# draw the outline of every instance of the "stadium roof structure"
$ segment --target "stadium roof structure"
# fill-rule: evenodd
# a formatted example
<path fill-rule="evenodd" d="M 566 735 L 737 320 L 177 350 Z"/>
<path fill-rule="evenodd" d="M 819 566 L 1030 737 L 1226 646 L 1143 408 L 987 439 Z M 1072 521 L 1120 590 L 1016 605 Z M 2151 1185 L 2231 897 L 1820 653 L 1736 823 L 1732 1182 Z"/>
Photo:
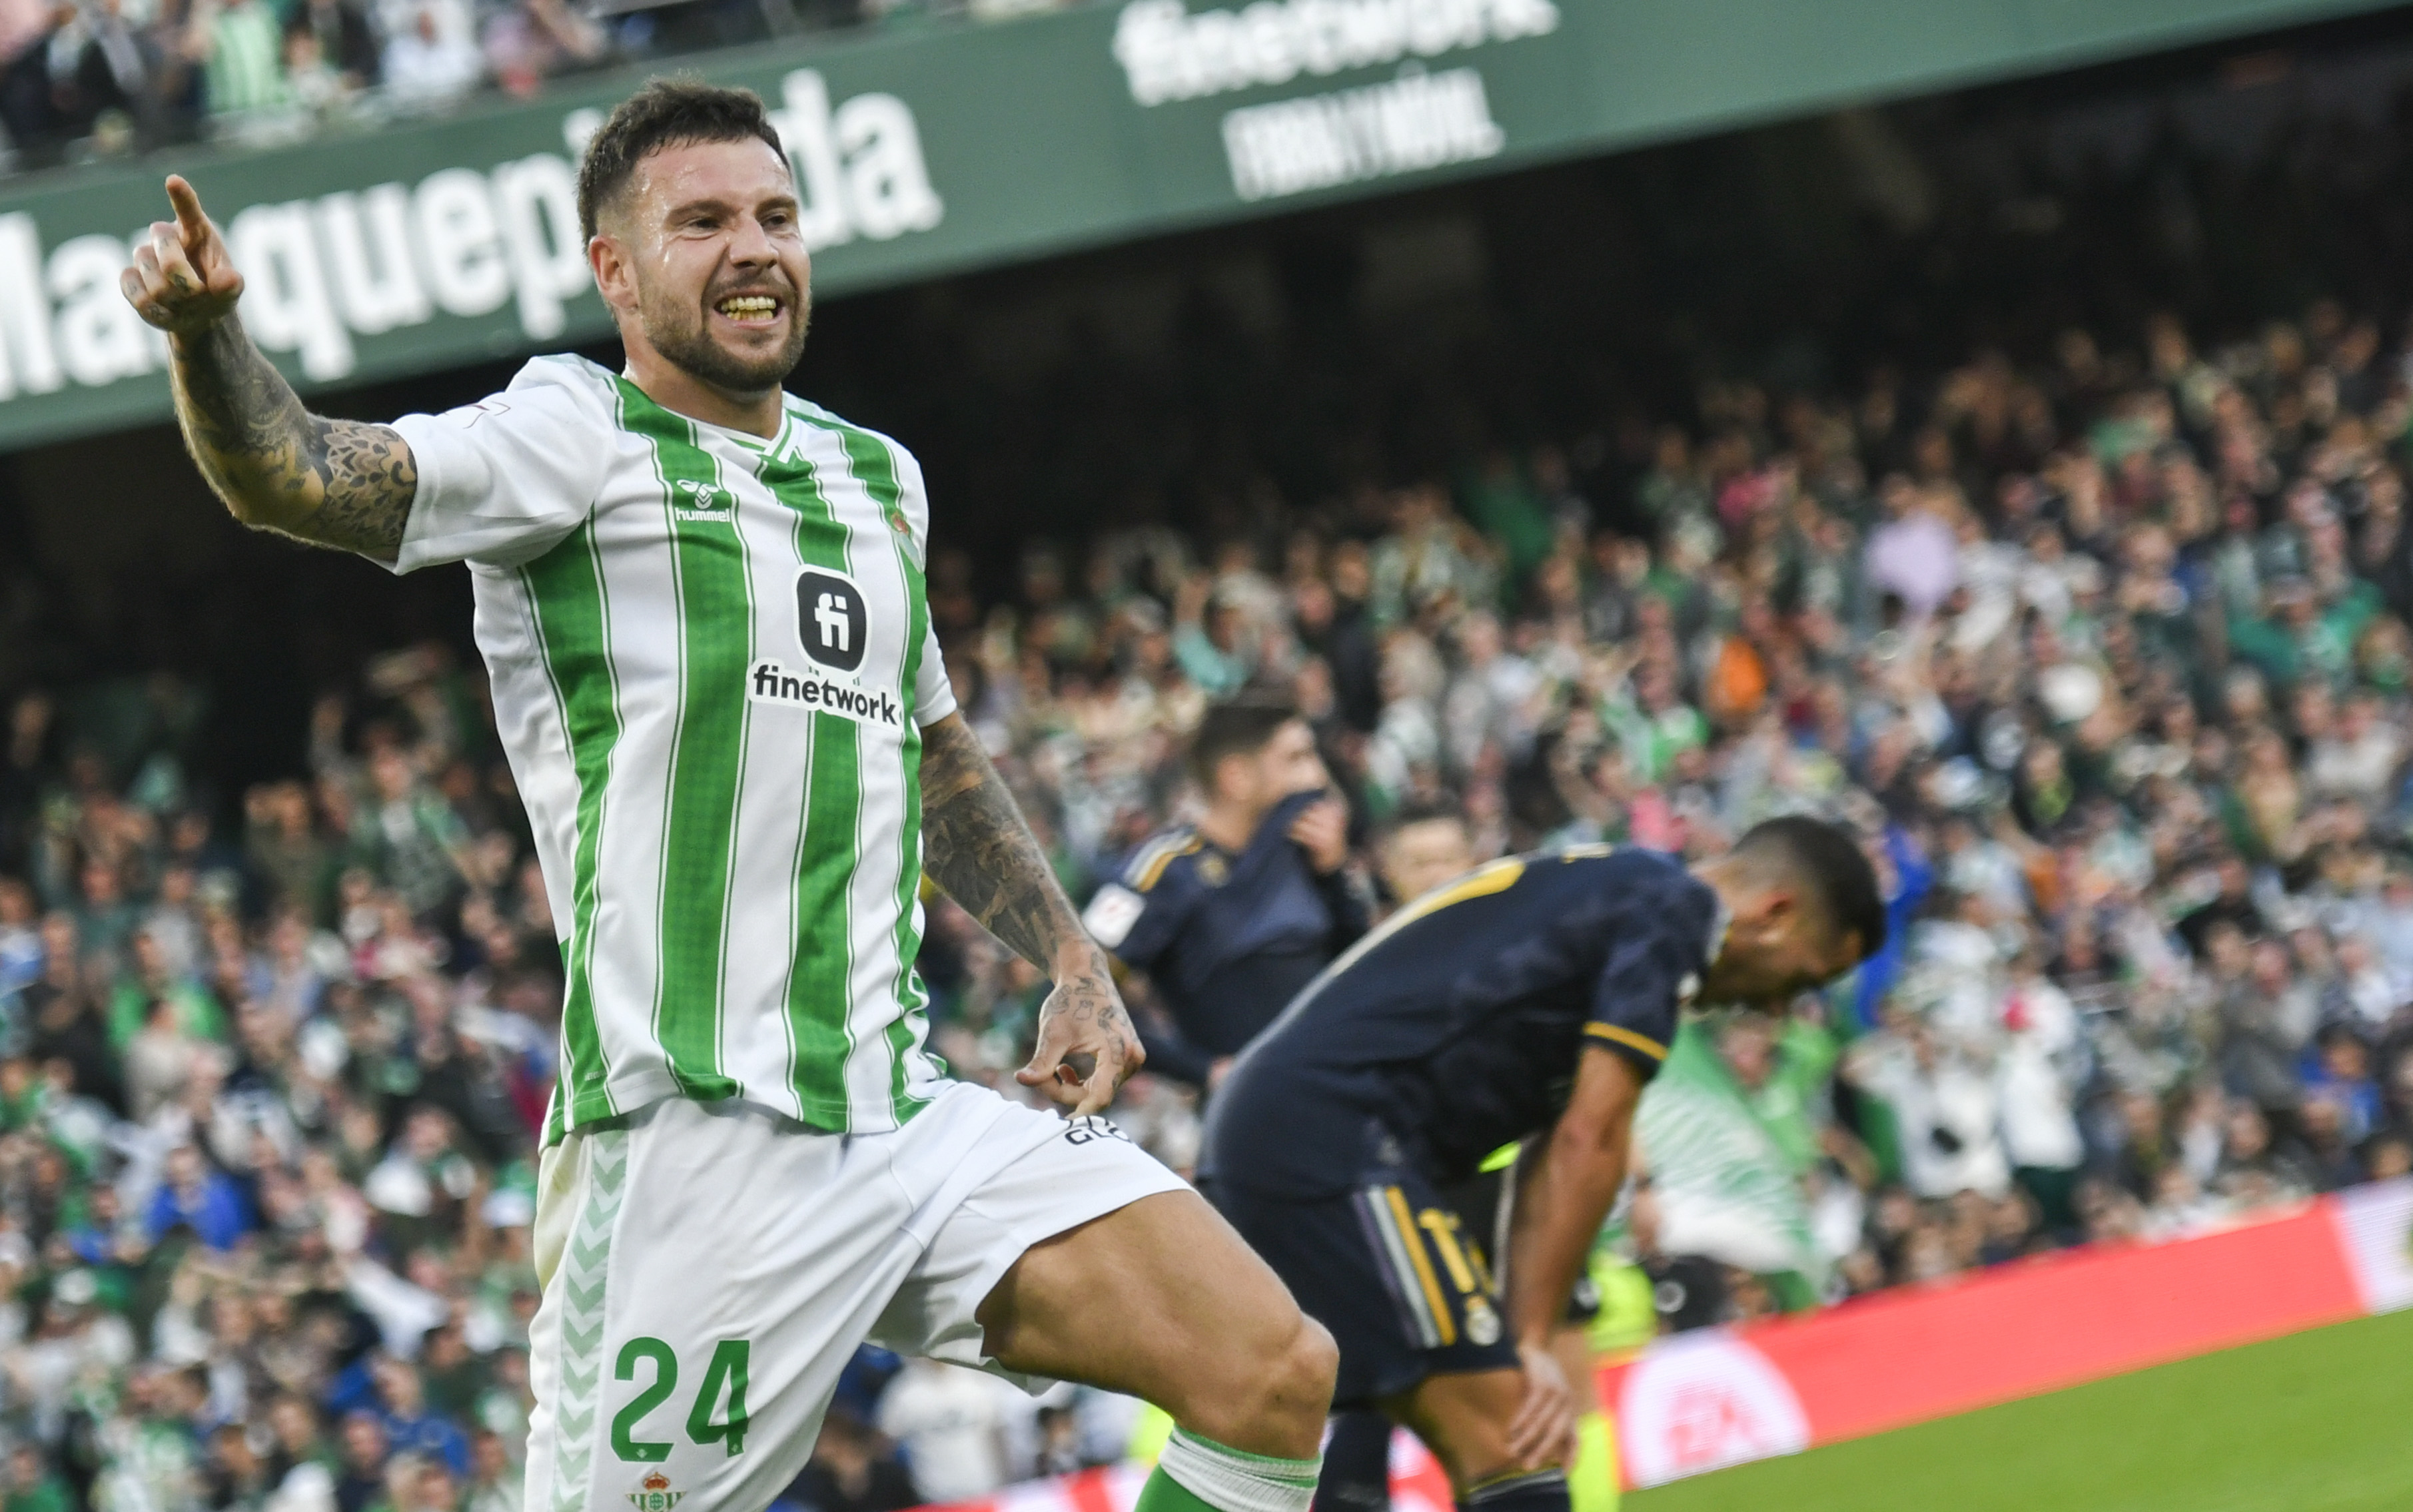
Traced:
<path fill-rule="evenodd" d="M 1053 253 L 1583 156 L 1824 109 L 2076 67 L 2386 7 L 2377 0 L 1226 0 L 1226 7 L 1127 0 L 999 24 L 822 37 L 681 60 L 680 66 L 772 99 L 802 187 L 822 298 Z M 266 150 L 198 149 L 0 182 L 0 451 L 155 421 L 170 412 L 162 340 L 134 319 L 116 292 L 129 235 L 165 213 L 160 176 L 186 172 L 227 230 L 249 281 L 245 323 L 305 392 L 598 340 L 610 334 L 575 233 L 574 157 L 603 111 L 651 69 L 581 79 L 533 102 L 481 101 L 452 115 Z"/>

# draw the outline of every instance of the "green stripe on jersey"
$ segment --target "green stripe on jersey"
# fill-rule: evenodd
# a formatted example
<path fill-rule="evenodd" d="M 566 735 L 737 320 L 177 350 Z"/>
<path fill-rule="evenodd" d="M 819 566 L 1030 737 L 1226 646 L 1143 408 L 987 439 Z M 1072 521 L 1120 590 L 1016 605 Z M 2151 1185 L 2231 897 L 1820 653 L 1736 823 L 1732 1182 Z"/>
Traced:
<path fill-rule="evenodd" d="M 896 955 L 896 994 L 900 1014 L 886 1026 L 891 1056 L 891 1094 L 893 1115 L 900 1126 L 928 1102 L 910 1094 L 910 1065 L 927 1031 L 922 1014 L 927 1001 L 913 968 L 921 939 L 914 926 L 915 897 L 922 876 L 922 818 L 918 774 L 922 744 L 914 704 L 926 629 L 926 595 L 923 576 L 896 525 L 901 506 L 901 489 L 887 444 L 871 434 L 841 423 L 828 425 L 839 437 L 853 473 L 869 494 L 882 519 L 891 523 L 890 538 L 897 567 L 906 586 L 910 606 L 899 692 L 904 811 L 900 831 L 896 920 L 892 942 Z"/>
<path fill-rule="evenodd" d="M 811 733 L 805 803 L 801 806 L 797 872 L 792 881 L 792 956 L 784 996 L 792 1050 L 792 1083 L 803 1120 L 819 1127 L 843 1131 L 852 1125 L 844 1069 L 854 1046 L 849 1030 L 852 966 L 851 882 L 857 865 L 861 785 L 857 725 L 845 717 L 817 710 L 807 715 Z M 800 563 L 846 572 L 851 531 L 836 515 L 811 462 L 791 448 L 762 461 L 756 476 L 794 513 L 793 544 Z"/>
<path fill-rule="evenodd" d="M 697 442 L 692 422 L 663 408 L 623 378 L 620 381 L 627 427 L 650 440 L 664 490 L 662 508 L 670 537 L 681 657 L 680 713 L 674 730 L 660 882 L 660 966 L 655 1008 L 656 1034 L 674 1079 L 687 1095 L 708 1100 L 733 1095 L 740 1089 L 721 1069 L 720 1045 L 729 888 L 749 704 L 743 695 L 753 637 L 753 603 L 733 509 L 699 507 L 720 489 L 719 466 Z"/>
<path fill-rule="evenodd" d="M 598 1029 L 592 973 L 596 939 L 604 801 L 612 759 L 623 727 L 616 671 L 610 653 L 609 601 L 591 518 L 547 552 L 521 569 L 519 575 L 532 610 L 538 645 L 565 735 L 578 791 L 571 887 L 572 926 L 565 951 L 566 986 L 563 1025 L 566 1069 L 562 1089 L 577 1092 L 555 1112 L 571 1125 L 616 1113 L 607 1085 L 609 1066 Z"/>

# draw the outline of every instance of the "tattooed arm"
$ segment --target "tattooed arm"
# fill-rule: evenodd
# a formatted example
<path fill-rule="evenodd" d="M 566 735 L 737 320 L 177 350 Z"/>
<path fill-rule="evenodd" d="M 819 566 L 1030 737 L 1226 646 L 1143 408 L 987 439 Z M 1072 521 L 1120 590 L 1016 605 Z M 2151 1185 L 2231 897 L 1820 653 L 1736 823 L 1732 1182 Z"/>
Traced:
<path fill-rule="evenodd" d="M 244 284 L 217 230 L 183 178 L 170 177 L 167 187 L 177 219 L 156 223 L 120 282 L 124 294 L 146 321 L 169 333 L 177 418 L 188 449 L 212 487 L 242 523 L 392 562 L 397 557 L 417 484 L 416 465 L 406 440 L 392 427 L 314 416 L 252 342 L 234 313 Z"/>
<path fill-rule="evenodd" d="M 307 411 L 286 380 L 255 347 L 232 313 L 200 332 L 170 335 L 175 411 L 188 449 L 212 487 L 244 524 L 393 563 L 399 553 L 417 482 L 415 461 L 405 438 L 390 426 L 319 417 Z"/>
<path fill-rule="evenodd" d="M 1081 1114 L 1100 1112 L 1146 1057 L 1114 986 L 1106 956 L 1088 936 L 1006 786 L 959 712 L 925 728 L 921 769 L 925 869 L 954 900 L 1007 946 L 1048 974 L 1055 986 L 1041 1013 L 1035 1056 L 1016 1076 Z"/>

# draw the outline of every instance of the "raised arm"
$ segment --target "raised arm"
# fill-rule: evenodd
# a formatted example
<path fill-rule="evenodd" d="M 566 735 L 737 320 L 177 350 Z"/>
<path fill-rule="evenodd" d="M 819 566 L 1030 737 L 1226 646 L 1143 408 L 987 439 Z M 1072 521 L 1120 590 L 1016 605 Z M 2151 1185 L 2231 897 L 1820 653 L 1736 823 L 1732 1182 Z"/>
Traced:
<path fill-rule="evenodd" d="M 1055 986 L 1041 1013 L 1033 1059 L 1016 1076 L 1081 1114 L 1100 1112 L 1146 1057 L 1114 985 L 1106 954 L 1088 936 L 1006 786 L 959 712 L 924 728 L 921 767 L 925 870 L 946 893 L 1001 941 L 1048 975 Z"/>
<path fill-rule="evenodd" d="M 392 563 L 398 556 L 417 482 L 415 463 L 406 440 L 392 427 L 313 415 L 249 338 L 234 311 L 244 288 L 222 238 L 185 180 L 170 175 L 166 185 L 177 219 L 151 224 L 148 239 L 121 277 L 123 294 L 148 323 L 169 333 L 174 406 L 185 443 L 204 478 L 243 524 Z"/>

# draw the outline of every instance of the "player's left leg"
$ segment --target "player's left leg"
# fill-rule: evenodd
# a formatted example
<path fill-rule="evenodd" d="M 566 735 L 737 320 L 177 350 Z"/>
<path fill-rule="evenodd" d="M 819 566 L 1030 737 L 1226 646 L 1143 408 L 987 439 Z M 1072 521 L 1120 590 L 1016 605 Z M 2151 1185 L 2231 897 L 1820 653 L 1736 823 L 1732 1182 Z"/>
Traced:
<path fill-rule="evenodd" d="M 991 1356 L 1012 1372 L 1075 1380 L 1144 1398 L 1166 1409 L 1181 1430 L 1247 1452 L 1303 1462 L 1315 1460 L 1330 1396 L 1336 1352 L 1325 1330 L 1303 1314 L 1275 1274 L 1195 1193 L 1155 1194 L 1032 1247 L 991 1292 L 977 1312 Z"/>
<path fill-rule="evenodd" d="M 1325 1330 L 1304 1315 L 1278 1277 L 1199 1196 L 1101 1119 L 1078 1119 L 985 1182 L 948 1216 L 873 1335 L 883 1343 L 1019 1377 L 1067 1379 L 1141 1397 L 1167 1410 L 1177 1425 L 1139 1503 L 1143 1512 L 1308 1512 L 1337 1354 Z"/>

